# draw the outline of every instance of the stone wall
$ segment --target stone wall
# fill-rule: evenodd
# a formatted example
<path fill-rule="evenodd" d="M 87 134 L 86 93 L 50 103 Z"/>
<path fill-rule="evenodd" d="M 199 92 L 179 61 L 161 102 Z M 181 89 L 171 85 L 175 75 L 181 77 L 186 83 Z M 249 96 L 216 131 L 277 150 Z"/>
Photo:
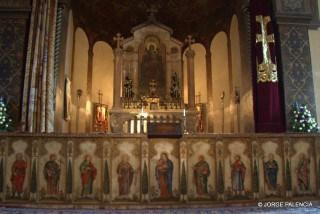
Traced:
<path fill-rule="evenodd" d="M 53 204 L 65 207 L 70 205 L 93 206 L 97 205 L 101 206 L 139 204 L 162 205 L 177 204 L 187 201 L 197 204 L 205 204 L 235 202 L 246 203 L 256 200 L 301 200 L 305 198 L 317 200 L 319 196 L 320 135 L 215 135 L 187 136 L 180 139 L 148 139 L 143 136 L 125 136 L 121 137 L 113 135 L 100 136 L 46 135 L 2 135 L 0 147 L 0 191 L 1 205 L 30 206 L 34 207 Z"/>

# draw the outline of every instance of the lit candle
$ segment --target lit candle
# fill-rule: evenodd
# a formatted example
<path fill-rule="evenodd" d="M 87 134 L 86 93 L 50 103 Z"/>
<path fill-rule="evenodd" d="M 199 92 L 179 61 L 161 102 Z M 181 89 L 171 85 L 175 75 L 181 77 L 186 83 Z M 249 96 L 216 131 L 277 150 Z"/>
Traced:
<path fill-rule="evenodd" d="M 184 118 L 186 115 L 186 110 L 184 108 L 183 113 Z"/>

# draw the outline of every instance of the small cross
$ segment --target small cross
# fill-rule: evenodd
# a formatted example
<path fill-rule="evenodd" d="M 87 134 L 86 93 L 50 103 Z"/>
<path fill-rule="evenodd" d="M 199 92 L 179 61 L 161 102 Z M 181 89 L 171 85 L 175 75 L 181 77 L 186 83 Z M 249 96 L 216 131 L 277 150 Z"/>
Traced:
<path fill-rule="evenodd" d="M 185 42 L 188 46 L 190 50 L 191 48 L 191 46 L 194 42 L 195 44 L 195 39 L 193 39 L 192 35 L 188 35 L 186 39 L 185 38 Z"/>
<path fill-rule="evenodd" d="M 118 50 L 121 46 L 124 39 L 119 32 L 118 34 L 117 32 L 116 37 L 113 38 L 114 42 L 115 40 L 117 44 L 117 48 Z"/>
<path fill-rule="evenodd" d="M 99 103 L 101 104 L 102 103 L 102 99 L 103 93 L 102 94 L 101 90 L 98 91 Z"/>

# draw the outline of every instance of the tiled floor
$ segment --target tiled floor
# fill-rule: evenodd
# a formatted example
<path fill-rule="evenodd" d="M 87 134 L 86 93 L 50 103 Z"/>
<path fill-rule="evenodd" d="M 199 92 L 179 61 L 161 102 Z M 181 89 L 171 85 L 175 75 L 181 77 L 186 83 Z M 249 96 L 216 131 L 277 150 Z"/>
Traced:
<path fill-rule="evenodd" d="M 89 210 L 81 209 L 83 210 L 73 209 L 34 209 L 12 208 L 0 208 L 0 214 L 217 214 L 221 213 L 226 214 L 243 213 L 257 213 L 292 214 L 300 214 L 307 213 L 313 214 L 320 213 L 320 206 L 314 206 L 307 208 L 283 208 L 279 209 L 273 208 L 269 208 L 265 209 L 257 207 L 236 207 L 214 208 L 187 208 L 165 209 L 145 209 L 141 210 L 136 209 L 124 210 L 100 210 Z"/>

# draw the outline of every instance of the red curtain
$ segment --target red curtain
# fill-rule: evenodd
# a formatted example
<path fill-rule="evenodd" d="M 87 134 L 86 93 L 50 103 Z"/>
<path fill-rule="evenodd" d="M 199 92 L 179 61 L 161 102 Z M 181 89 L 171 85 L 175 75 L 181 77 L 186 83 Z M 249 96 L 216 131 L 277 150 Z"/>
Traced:
<path fill-rule="evenodd" d="M 277 66 L 278 80 L 277 82 L 257 82 L 257 64 L 263 63 L 263 53 L 262 42 L 256 42 L 256 35 L 262 33 L 261 24 L 256 21 L 256 17 L 261 15 L 265 17 L 270 15 L 271 21 L 267 26 L 267 34 L 270 35 L 275 33 L 274 29 L 275 29 L 274 21 L 272 17 L 272 5 L 270 0 L 251 0 L 250 3 L 251 28 L 252 54 L 253 87 L 254 104 L 255 128 L 256 132 L 261 133 L 270 133 L 283 132 L 285 131 L 282 96 L 281 97 L 282 92 L 279 82 L 281 78 L 279 75 L 279 65 Z M 277 64 L 277 54 L 276 47 L 275 43 L 268 43 L 269 45 L 270 52 L 272 63 Z"/>

